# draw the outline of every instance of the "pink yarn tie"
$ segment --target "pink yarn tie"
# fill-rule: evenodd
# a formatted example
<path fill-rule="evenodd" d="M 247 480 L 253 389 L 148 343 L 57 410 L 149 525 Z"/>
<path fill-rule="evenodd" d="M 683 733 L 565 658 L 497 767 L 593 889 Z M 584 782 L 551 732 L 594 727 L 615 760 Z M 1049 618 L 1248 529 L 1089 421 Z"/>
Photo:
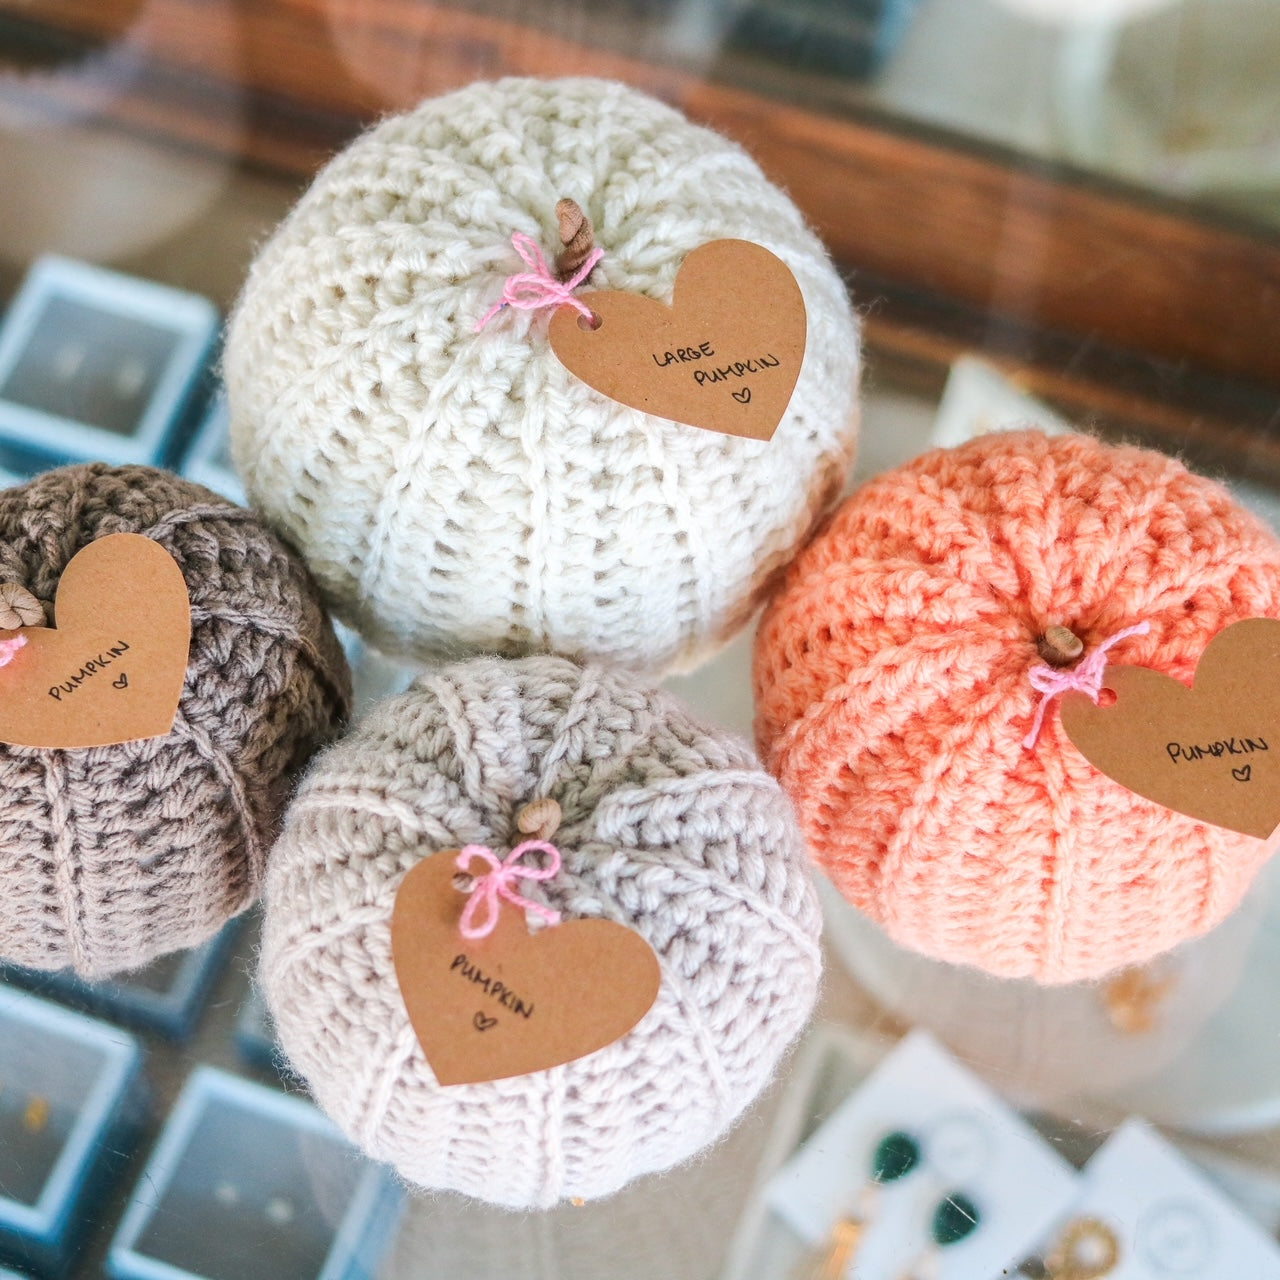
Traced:
<path fill-rule="evenodd" d="M 13 660 L 19 650 L 27 644 L 27 639 L 25 635 L 20 634 L 11 638 L 0 641 L 0 667 L 7 665 Z"/>
<path fill-rule="evenodd" d="M 519 879 L 545 881 L 555 876 L 561 868 L 561 856 L 555 846 L 543 840 L 530 840 L 517 845 L 502 861 L 486 846 L 468 845 L 461 850 L 456 860 L 457 868 L 466 873 L 472 859 L 478 857 L 488 863 L 491 870 L 475 880 L 460 920 L 460 931 L 463 937 L 474 940 L 487 937 L 496 926 L 501 909 L 500 897 L 525 911 L 534 911 L 551 925 L 560 923 L 560 914 L 517 893 L 512 885 Z M 520 859 L 527 853 L 536 851 L 546 852 L 552 860 L 546 868 L 520 864 Z M 476 918 L 482 905 L 485 909 L 484 918 L 477 923 Z"/>
<path fill-rule="evenodd" d="M 1041 693 L 1032 729 L 1023 742 L 1024 748 L 1029 750 L 1035 746 L 1050 702 L 1058 695 L 1071 691 L 1083 692 L 1096 704 L 1101 693 L 1106 666 L 1106 653 L 1125 638 L 1148 633 L 1151 628 L 1149 622 L 1143 622 L 1117 632 L 1107 639 L 1070 669 L 1060 669 L 1043 662 L 1031 668 L 1029 678 L 1033 687 Z"/>
<path fill-rule="evenodd" d="M 561 282 L 549 269 L 540 248 L 530 237 L 516 231 L 512 236 L 513 247 L 531 270 L 507 276 L 501 299 L 482 317 L 475 327 L 476 332 L 481 331 L 498 312 L 508 306 L 524 310 L 533 310 L 564 305 L 572 306 L 589 320 L 593 314 L 590 307 L 572 295 L 574 290 L 583 283 L 603 256 L 603 250 L 595 248 L 569 280 Z"/>

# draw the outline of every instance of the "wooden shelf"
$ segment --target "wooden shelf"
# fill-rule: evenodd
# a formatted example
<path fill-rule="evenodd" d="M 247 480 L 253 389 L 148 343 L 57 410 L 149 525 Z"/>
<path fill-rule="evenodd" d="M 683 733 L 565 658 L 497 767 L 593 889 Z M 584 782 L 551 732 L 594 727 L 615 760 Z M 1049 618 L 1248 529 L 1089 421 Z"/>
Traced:
<path fill-rule="evenodd" d="M 483 77 L 586 74 L 622 79 L 671 101 L 694 118 L 739 140 L 791 194 L 849 272 L 855 301 L 870 311 L 868 334 L 889 355 L 910 361 L 945 358 L 960 342 L 1026 365 L 1027 380 L 1099 421 L 1132 425 L 1235 456 L 1247 445 L 1251 466 L 1270 468 L 1271 445 L 1256 447 L 1280 419 L 1280 240 L 1127 189 L 966 142 L 815 102 L 820 94 L 804 81 L 801 105 L 728 82 L 742 71 L 727 61 L 711 78 L 505 17 L 410 0 L 147 0 L 11 0 L 0 0 L 0 50 L 6 46 L 5 22 L 21 17 L 29 41 L 33 18 L 64 42 L 108 40 L 141 12 L 147 62 L 104 110 L 111 125 L 177 146 L 210 149 L 276 172 L 304 177 L 378 115 Z M 15 75 L 0 86 L 0 97 L 21 97 L 25 108 L 62 106 L 42 78 Z M 548 4 L 543 16 L 564 26 L 580 6 Z"/>

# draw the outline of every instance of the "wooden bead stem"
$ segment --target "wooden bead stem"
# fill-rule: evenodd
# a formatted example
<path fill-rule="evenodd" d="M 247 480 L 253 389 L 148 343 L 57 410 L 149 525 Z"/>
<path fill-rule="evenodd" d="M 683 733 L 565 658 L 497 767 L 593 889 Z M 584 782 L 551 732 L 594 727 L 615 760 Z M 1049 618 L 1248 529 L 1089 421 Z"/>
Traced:
<path fill-rule="evenodd" d="M 559 226 L 559 235 L 563 248 L 557 255 L 555 261 L 556 272 L 561 281 L 567 281 L 580 269 L 595 247 L 594 230 L 591 221 L 576 202 L 569 198 L 561 198 L 556 205 L 556 214 Z"/>
<path fill-rule="evenodd" d="M 44 609 L 40 602 L 26 587 L 14 582 L 0 583 L 0 630 L 14 630 L 30 626 L 44 626 L 46 619 Z"/>
<path fill-rule="evenodd" d="M 1070 666 L 1080 658 L 1084 650 L 1084 642 L 1068 628 L 1060 625 L 1054 625 L 1047 628 L 1037 642 L 1037 648 L 1043 660 L 1050 665 L 1057 667 Z"/>
<path fill-rule="evenodd" d="M 522 807 L 517 816 L 517 828 L 522 834 L 538 840 L 549 841 L 558 828 L 562 819 L 562 811 L 557 801 L 549 797 L 545 797 L 534 800 Z"/>

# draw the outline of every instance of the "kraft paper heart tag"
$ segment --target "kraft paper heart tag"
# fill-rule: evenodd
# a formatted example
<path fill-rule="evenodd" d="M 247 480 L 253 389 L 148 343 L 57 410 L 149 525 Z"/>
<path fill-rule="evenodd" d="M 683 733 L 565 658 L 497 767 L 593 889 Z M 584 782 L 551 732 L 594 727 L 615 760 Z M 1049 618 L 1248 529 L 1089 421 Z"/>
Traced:
<path fill-rule="evenodd" d="M 573 308 L 561 307 L 551 319 L 549 337 L 553 351 L 570 372 L 609 398 L 657 417 L 722 433 L 769 441 L 788 407 L 799 374 L 806 345 L 806 314 L 802 292 L 786 263 L 764 247 L 747 241 L 730 239 L 709 242 L 688 254 L 677 273 L 672 306 L 627 291 L 598 291 L 579 294 L 601 322 L 594 330 Z"/>
<path fill-rule="evenodd" d="M 1088 696 L 1074 691 L 1063 696 L 1060 715 L 1063 727 L 1073 744 L 1097 769 L 1137 794 L 1187 816 L 1265 840 L 1280 823 L 1280 620 L 1248 619 L 1229 626 L 1212 639 L 1200 657 L 1192 688 L 1152 669 L 1114 664 L 1106 669 L 1102 686 L 1116 694 L 1114 706 L 1095 705 Z"/>
<path fill-rule="evenodd" d="M 182 571 L 168 551 L 144 535 L 121 533 L 95 540 L 76 554 L 64 570 L 56 592 L 54 627 L 29 627 L 0 633 L 4 639 L 22 638 L 25 642 L 0 671 L 0 742 L 18 746 L 65 749 L 115 744 L 167 735 L 171 731 L 185 680 L 191 635 L 190 598 Z"/>
<path fill-rule="evenodd" d="M 480 939 L 464 939 L 459 928 L 467 897 L 454 886 L 457 850 L 430 855 L 408 873 L 397 892 L 391 927 L 393 960 L 408 1016 L 434 1075 L 441 1085 L 486 1082 L 546 1070 L 590 1054 L 625 1036 L 651 1008 L 661 984 L 660 965 L 650 945 L 639 933 L 615 922 L 598 919 L 571 920 L 530 933 L 523 910 L 503 902 L 493 932 Z"/>

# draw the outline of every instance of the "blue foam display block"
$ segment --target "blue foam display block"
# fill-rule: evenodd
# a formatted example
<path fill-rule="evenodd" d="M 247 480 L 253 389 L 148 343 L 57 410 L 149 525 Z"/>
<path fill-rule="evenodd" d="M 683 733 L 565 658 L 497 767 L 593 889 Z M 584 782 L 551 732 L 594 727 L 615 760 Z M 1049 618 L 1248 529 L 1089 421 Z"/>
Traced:
<path fill-rule="evenodd" d="M 268 1011 L 256 986 L 252 986 L 238 1014 L 234 1034 L 237 1048 L 247 1063 L 262 1069 L 280 1069 L 281 1059 Z"/>
<path fill-rule="evenodd" d="M 5 965 L 2 972 L 6 981 L 84 1011 L 95 1013 L 128 1026 L 154 1031 L 181 1042 L 193 1033 L 204 1010 L 211 988 L 222 970 L 243 921 L 236 919 L 228 923 L 213 939 L 197 948 L 163 957 L 128 977 L 91 982 L 77 977 L 73 971 L 40 971 Z"/>
<path fill-rule="evenodd" d="M 353 685 L 353 722 L 357 721 L 376 704 L 405 691 L 420 672 L 418 667 L 385 656 L 368 646 L 359 635 L 341 623 L 335 622 L 335 632 L 342 645 L 352 671 Z"/>
<path fill-rule="evenodd" d="M 64 1273 L 93 1217 L 93 1207 L 140 1130 L 145 1095 L 141 1075 L 143 1053 L 136 1039 L 125 1031 L 18 991 L 0 987 L 0 1206 L 0 1257 L 53 1277 Z"/>
<path fill-rule="evenodd" d="M 274 1280 L 367 1280 L 376 1274 L 403 1209 L 403 1194 L 388 1170 L 361 1158 L 311 1104 L 212 1067 L 200 1066 L 190 1076 L 141 1177 L 109 1250 L 106 1272 L 115 1280 L 239 1280 L 267 1276 Z"/>
<path fill-rule="evenodd" d="M 241 505 L 245 505 L 247 500 L 243 485 L 237 474 L 230 454 L 229 409 L 224 390 L 220 389 L 212 400 L 207 414 L 191 439 L 181 459 L 180 470 L 186 477 Z"/>
<path fill-rule="evenodd" d="M 749 0 L 737 8 L 728 35 L 729 43 L 751 49 L 795 68 L 821 72 L 856 80 L 868 78 L 883 68 L 902 40 L 920 0 Z"/>
<path fill-rule="evenodd" d="M 194 293 L 56 256 L 44 256 L 30 269 L 0 327 L 0 465 L 23 476 L 66 462 L 100 460 L 115 464 L 165 465 L 174 458 L 207 386 L 210 359 L 218 338 L 219 316 L 212 302 Z"/>

